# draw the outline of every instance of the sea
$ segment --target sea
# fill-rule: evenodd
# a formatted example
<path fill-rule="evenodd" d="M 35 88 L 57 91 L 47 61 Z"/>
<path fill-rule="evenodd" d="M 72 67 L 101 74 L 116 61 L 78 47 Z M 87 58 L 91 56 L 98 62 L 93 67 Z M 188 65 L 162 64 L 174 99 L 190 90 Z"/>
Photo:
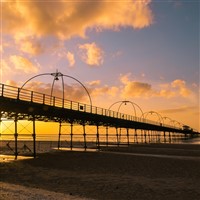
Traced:
<path fill-rule="evenodd" d="M 116 133 L 105 135 L 107 134 L 98 134 L 100 135 L 92 134 L 60 134 L 62 135 L 54 134 L 36 134 L 35 145 L 33 138 L 31 134 L 19 134 L 16 139 L 14 134 L 6 135 L 0 135 L 0 154 L 15 154 L 17 149 L 19 155 L 29 155 L 33 154 L 34 148 L 37 153 L 47 152 L 52 150 L 65 148 L 72 149 L 80 148 L 85 149 L 96 149 L 101 146 L 118 145 L 138 144 L 145 143 L 143 144 L 154 143 L 164 143 L 187 144 L 200 144 L 200 137 L 196 137 L 190 138 L 183 135 L 177 134 L 166 135 L 155 133 L 144 133 L 141 132 L 136 135 L 135 133 L 129 134 L 129 138 L 126 133 L 116 135 Z"/>

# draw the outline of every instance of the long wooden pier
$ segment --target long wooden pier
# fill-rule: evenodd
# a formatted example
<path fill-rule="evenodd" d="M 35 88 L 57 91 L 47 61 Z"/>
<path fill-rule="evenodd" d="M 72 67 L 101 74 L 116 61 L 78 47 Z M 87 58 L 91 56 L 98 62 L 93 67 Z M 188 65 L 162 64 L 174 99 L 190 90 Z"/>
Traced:
<path fill-rule="evenodd" d="M 32 122 L 33 153 L 34 158 L 36 155 L 36 121 L 56 122 L 59 123 L 58 142 L 58 149 L 60 146 L 60 141 L 63 123 L 69 123 L 71 127 L 71 149 L 73 145 L 73 125 L 78 124 L 83 127 L 83 136 L 84 148 L 87 149 L 87 135 L 85 127 L 88 126 L 96 126 L 96 142 L 98 149 L 100 146 L 100 139 L 99 127 L 104 126 L 106 129 L 106 135 L 108 140 L 109 128 L 115 128 L 117 145 L 120 145 L 120 135 L 119 130 L 126 129 L 127 143 L 129 146 L 129 134 L 130 130 L 133 130 L 136 137 L 138 131 L 142 132 L 144 138 L 144 142 L 147 142 L 147 137 L 150 132 L 157 132 L 165 138 L 170 137 L 173 133 L 185 135 L 185 137 L 199 135 L 199 133 L 192 130 L 161 123 L 114 111 L 94 106 L 72 101 L 57 97 L 11 86 L 3 84 L 0 84 L 0 125 L 6 119 L 12 120 L 14 123 L 14 129 L 15 147 L 14 152 L 16 159 L 18 155 L 18 121 L 23 120 L 28 120 Z"/>

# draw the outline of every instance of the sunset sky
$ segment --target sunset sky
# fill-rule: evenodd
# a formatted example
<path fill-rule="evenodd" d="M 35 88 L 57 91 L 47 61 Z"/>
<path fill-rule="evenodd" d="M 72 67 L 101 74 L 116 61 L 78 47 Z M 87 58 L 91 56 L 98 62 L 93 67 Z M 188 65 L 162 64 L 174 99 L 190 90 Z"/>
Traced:
<path fill-rule="evenodd" d="M 107 108 L 116 101 L 128 100 L 140 106 L 144 112 L 153 111 L 199 130 L 200 130 L 199 122 L 199 95 L 200 91 L 199 82 L 199 0 L 110 0 L 92 1 L 37 0 L 2 0 L 1 5 L 1 44 L 0 48 L 1 60 L 0 82 L 11 85 L 20 86 L 29 78 L 38 74 L 59 71 L 66 75 L 72 76 L 79 80 L 87 87 L 92 99 L 93 105 L 100 107 Z M 65 77 L 65 98 L 89 104 L 88 96 L 79 83 L 71 79 Z M 24 87 L 50 94 L 53 77 L 49 76 L 41 76 L 33 80 Z M 56 81 L 54 95 L 60 95 L 62 91 L 61 81 Z M 133 112 L 132 107 L 121 106 L 120 112 Z M 117 110 L 117 106 L 112 109 Z"/>

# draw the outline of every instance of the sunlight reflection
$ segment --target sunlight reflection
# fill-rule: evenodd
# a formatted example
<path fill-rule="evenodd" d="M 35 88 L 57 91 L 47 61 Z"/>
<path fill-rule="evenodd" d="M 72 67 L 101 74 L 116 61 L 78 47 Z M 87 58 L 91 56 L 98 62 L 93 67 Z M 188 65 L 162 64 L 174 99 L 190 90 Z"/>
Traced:
<path fill-rule="evenodd" d="M 0 157 L 0 163 L 5 162 L 11 162 L 16 161 L 15 156 L 13 155 L 5 155 L 1 154 Z M 18 160 L 33 159 L 33 157 L 27 156 L 18 156 L 17 159 Z"/>

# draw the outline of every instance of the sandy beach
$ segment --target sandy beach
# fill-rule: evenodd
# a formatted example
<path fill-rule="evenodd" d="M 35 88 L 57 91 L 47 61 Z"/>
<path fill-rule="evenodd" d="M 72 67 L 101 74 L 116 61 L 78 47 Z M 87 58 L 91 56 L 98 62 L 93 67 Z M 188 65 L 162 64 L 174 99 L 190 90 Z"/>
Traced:
<path fill-rule="evenodd" d="M 88 151 L 84 152 L 74 151 L 54 151 L 38 154 L 36 159 L 28 159 L 11 162 L 1 162 L 0 189 L 1 194 L 0 199 L 4 200 L 19 199 L 45 199 L 49 200 L 62 199 L 76 199 L 119 200 L 139 200 L 143 199 L 150 200 L 174 200 L 188 200 L 190 199 L 195 200 L 200 199 L 200 145 L 178 144 L 141 144 L 136 145 L 117 147 L 101 147 L 101 151 Z"/>

